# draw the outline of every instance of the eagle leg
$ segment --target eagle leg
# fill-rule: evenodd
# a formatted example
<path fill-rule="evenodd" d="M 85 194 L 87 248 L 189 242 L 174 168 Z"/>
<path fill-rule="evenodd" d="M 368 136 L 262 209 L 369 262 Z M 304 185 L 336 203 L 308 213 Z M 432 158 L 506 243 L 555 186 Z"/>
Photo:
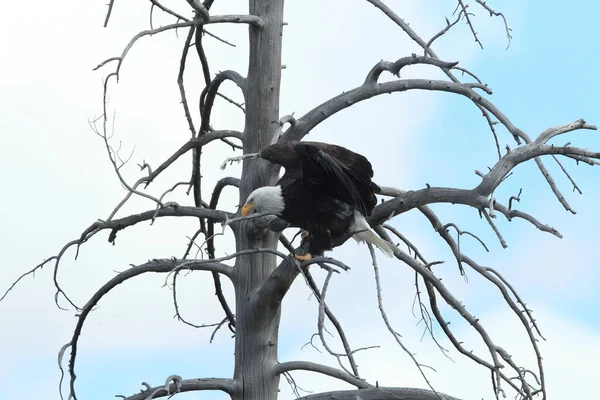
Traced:
<path fill-rule="evenodd" d="M 301 235 L 301 243 L 302 247 L 303 247 L 307 246 L 310 241 L 310 236 L 308 231 L 304 230 L 302 230 Z M 312 255 L 309 251 L 304 255 L 297 255 L 295 254 L 294 256 L 297 261 L 306 261 L 312 259 Z"/>

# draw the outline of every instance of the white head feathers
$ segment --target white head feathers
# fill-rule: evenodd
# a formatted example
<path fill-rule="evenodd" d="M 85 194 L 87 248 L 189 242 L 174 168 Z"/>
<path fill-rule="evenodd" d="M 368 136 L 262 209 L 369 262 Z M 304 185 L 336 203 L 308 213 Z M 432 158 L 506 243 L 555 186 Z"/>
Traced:
<path fill-rule="evenodd" d="M 242 215 L 248 215 L 251 211 L 256 210 L 256 212 L 266 212 L 280 217 L 285 207 L 284 200 L 282 194 L 281 186 L 264 186 L 266 187 L 261 187 L 253 191 L 248 197 L 242 211 Z"/>

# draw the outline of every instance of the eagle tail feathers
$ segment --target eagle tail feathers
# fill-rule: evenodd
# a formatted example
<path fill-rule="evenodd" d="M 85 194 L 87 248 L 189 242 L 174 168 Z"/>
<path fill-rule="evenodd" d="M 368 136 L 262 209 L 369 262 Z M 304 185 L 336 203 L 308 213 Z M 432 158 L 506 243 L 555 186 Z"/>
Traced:
<path fill-rule="evenodd" d="M 377 233 L 372 230 L 363 216 L 355 210 L 354 223 L 352 229 L 354 231 L 359 231 L 352 237 L 358 242 L 366 242 L 376 246 L 388 257 L 391 258 L 394 256 L 394 252 L 390 244 L 380 237 Z"/>

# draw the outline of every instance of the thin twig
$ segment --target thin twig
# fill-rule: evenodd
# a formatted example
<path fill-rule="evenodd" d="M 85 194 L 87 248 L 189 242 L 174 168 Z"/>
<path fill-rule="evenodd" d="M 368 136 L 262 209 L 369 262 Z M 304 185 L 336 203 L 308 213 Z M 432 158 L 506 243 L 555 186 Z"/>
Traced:
<path fill-rule="evenodd" d="M 485 1 L 481 0 L 474 0 L 487 10 L 490 14 L 490 16 L 500 16 L 503 20 L 508 41 L 508 42 L 506 49 L 507 51 L 510 46 L 511 42 L 512 39 L 511 30 L 508 25 L 507 20 L 503 13 L 499 12 L 497 12 L 488 6 Z"/>
<path fill-rule="evenodd" d="M 371 255 L 372 263 L 374 270 L 377 295 L 378 308 L 379 308 L 382 318 L 387 328 L 398 344 L 412 360 L 418 369 L 427 384 L 432 391 L 437 394 L 431 383 L 423 370 L 423 367 L 429 368 L 435 371 L 432 367 L 422 364 L 417 360 L 412 352 L 404 345 L 400 339 L 401 335 L 395 331 L 390 322 L 383 306 L 382 291 L 380 280 L 379 271 L 373 246 L 368 242 L 368 247 Z"/>

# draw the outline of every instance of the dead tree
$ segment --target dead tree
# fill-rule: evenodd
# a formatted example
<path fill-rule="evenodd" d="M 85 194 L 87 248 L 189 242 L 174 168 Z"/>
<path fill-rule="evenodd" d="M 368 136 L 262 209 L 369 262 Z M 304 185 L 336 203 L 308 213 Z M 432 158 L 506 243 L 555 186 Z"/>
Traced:
<path fill-rule="evenodd" d="M 393 183 L 380 182 L 384 199 L 368 221 L 387 241 L 404 243 L 393 250 L 400 264 L 414 271 L 419 310 L 430 334 L 437 323 L 458 352 L 490 371 L 492 388 L 498 398 L 508 393 L 523 399 L 546 399 L 546 385 L 542 360 L 537 342 L 542 336 L 524 300 L 499 271 L 482 265 L 460 250 L 460 237 L 468 234 L 485 245 L 478 237 L 438 218 L 428 205 L 436 203 L 460 204 L 472 207 L 486 220 L 502 245 L 506 244 L 494 221 L 498 217 L 525 220 L 542 231 L 560 237 L 560 233 L 527 212 L 515 208 L 521 192 L 504 202 L 494 198 L 494 193 L 515 167 L 528 161 L 535 164 L 566 211 L 573 211 L 545 166 L 545 161 L 556 162 L 575 186 L 560 160 L 567 159 L 591 165 L 599 164 L 600 153 L 557 142 L 571 131 L 596 128 L 582 119 L 552 128 L 533 136 L 521 130 L 488 99 L 492 92 L 477 76 L 456 63 L 440 59 L 433 49 L 435 40 L 463 21 L 481 46 L 467 3 L 458 0 L 453 20 L 431 38 L 423 38 L 391 8 L 378 0 L 367 0 L 422 48 L 422 53 L 402 55 L 395 61 L 379 61 L 366 74 L 364 83 L 318 105 L 301 117 L 281 116 L 279 107 L 284 0 L 249 0 L 248 15 L 212 15 L 213 0 L 188 0 L 188 11 L 176 12 L 156 0 L 150 0 L 152 10 L 172 15 L 174 23 L 141 32 L 132 38 L 120 55 L 102 62 L 97 68 L 114 68 L 105 76 L 103 114 L 91 124 L 103 141 L 112 165 L 127 193 L 106 219 L 91 224 L 80 237 L 66 244 L 61 251 L 18 279 L 7 293 L 24 277 L 53 262 L 56 299 L 66 300 L 77 313 L 77 324 L 72 337 L 59 353 L 65 362 L 70 396 L 77 400 L 76 381 L 78 342 L 84 322 L 99 300 L 118 285 L 148 272 L 163 273 L 171 280 L 174 293 L 181 272 L 204 271 L 211 274 L 224 317 L 217 327 L 226 326 L 235 334 L 235 369 L 232 377 L 183 380 L 180 376 L 169 376 L 164 384 L 146 388 L 140 393 L 123 398 L 130 400 L 154 399 L 189 391 L 216 390 L 228 393 L 232 399 L 265 400 L 277 399 L 282 374 L 293 384 L 292 371 L 305 370 L 335 378 L 356 386 L 356 390 L 312 394 L 301 399 L 452 399 L 434 390 L 382 387 L 361 378 L 348 338 L 326 302 L 329 281 L 337 274 L 350 268 L 333 258 L 321 257 L 299 263 L 291 255 L 295 250 L 284 231 L 288 227 L 278 219 L 263 215 L 240 218 L 236 210 L 219 210 L 220 194 L 226 186 L 238 187 L 240 204 L 257 187 L 276 183 L 279 168 L 257 159 L 244 159 L 241 178 L 229 177 L 219 180 L 208 198 L 203 196 L 202 152 L 218 140 L 245 154 L 255 153 L 277 140 L 302 140 L 312 129 L 332 115 L 381 94 L 419 90 L 448 92 L 468 99 L 483 115 L 496 142 L 498 160 L 486 173 L 478 172 L 482 182 L 470 189 L 431 187 L 415 190 L 394 189 Z M 178 82 L 184 114 L 192 137 L 158 166 L 140 165 L 143 175 L 134 183 L 127 182 L 120 171 L 127 162 L 110 143 L 110 115 L 106 102 L 110 84 L 118 80 L 122 63 L 138 39 L 173 30 L 188 30 L 183 45 Z M 102 232 L 112 244 L 126 229 L 144 221 L 183 216 L 198 221 L 198 229 L 191 239 L 183 257 L 156 259 L 129 268 L 108 281 L 81 307 L 71 300 L 55 276 L 66 250 L 76 250 Z M 439 261 L 428 260 L 392 223 L 394 217 L 413 210 L 424 215 L 452 252 L 461 274 L 466 268 L 483 277 L 501 293 L 510 308 L 520 320 L 538 361 L 533 371 L 521 364 L 519 354 L 509 354 L 442 282 L 434 270 Z M 340 369 L 307 361 L 278 362 L 278 332 L 282 300 L 299 274 L 319 303 L 318 336 L 324 348 L 339 361 Z M 212 24 L 244 24 L 248 26 L 249 55 L 247 76 L 231 70 L 211 72 L 202 44 L 206 34 L 215 37 L 204 29 Z M 469 352 L 453 332 L 440 308 L 440 301 L 449 304 L 477 332 L 488 354 Z M 222 96 L 246 113 L 244 132 L 213 128 L 211 115 L 216 97 Z M 199 99 L 199 117 L 187 96 L 184 75 L 187 60 L 194 52 L 201 62 L 205 85 Z M 180 157 L 192 153 L 191 173 L 160 194 L 153 193 L 151 184 Z M 390 332 L 427 378 L 422 365 L 404 345 L 387 318 L 382 302 L 378 265 L 374 253 L 370 248 L 381 315 Z M 402 79 L 399 72 L 413 65 L 430 65 L 445 73 L 446 79 Z M 235 233 L 236 253 L 218 257 L 214 239 L 227 228 Z M 153 207 L 122 217 L 120 210 L 133 197 L 145 198 Z M 326 320 L 334 326 L 345 352 L 333 352 L 323 334 Z M 177 187 L 188 187 L 194 201 L 186 204 L 164 201 Z M 219 87 L 227 80 L 238 86 L 243 103 L 222 95 Z M 512 36 L 503 14 L 476 0 L 478 10 L 503 19 L 509 43 Z M 231 305 L 221 289 L 221 279 L 230 279 L 235 289 L 235 301 Z M 307 267 L 312 264 L 326 275 L 323 286 L 318 288 Z M 506 130 L 515 144 L 502 149 L 499 126 Z M 382 73 L 394 74 L 398 79 L 380 82 Z M 191 257 L 193 247 L 198 247 L 207 257 Z M 105 25 L 109 22 L 115 1 L 109 2 Z M 175 301 L 177 316 L 183 321 Z M 199 127 L 193 120 L 200 117 Z"/>

